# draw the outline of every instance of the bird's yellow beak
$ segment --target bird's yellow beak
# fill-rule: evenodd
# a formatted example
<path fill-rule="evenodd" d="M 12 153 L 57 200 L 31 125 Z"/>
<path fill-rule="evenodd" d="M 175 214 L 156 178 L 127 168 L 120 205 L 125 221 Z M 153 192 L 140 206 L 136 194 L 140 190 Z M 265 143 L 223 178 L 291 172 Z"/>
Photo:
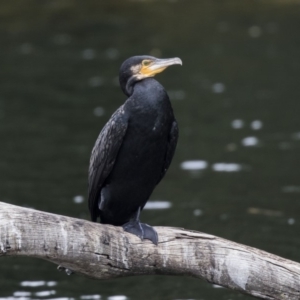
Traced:
<path fill-rule="evenodd" d="M 182 63 L 181 59 L 176 57 L 176 58 L 163 59 L 147 60 L 142 61 L 142 67 L 140 71 L 140 73 L 146 77 L 152 77 L 159 73 L 163 71 L 168 67 L 172 65 L 178 64 L 182 65 Z"/>

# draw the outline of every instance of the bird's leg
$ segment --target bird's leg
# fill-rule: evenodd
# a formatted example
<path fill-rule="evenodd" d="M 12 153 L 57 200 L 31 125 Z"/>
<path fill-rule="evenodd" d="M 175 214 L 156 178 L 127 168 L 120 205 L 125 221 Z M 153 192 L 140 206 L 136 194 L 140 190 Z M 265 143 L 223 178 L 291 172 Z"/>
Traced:
<path fill-rule="evenodd" d="M 123 229 L 128 232 L 133 234 L 139 237 L 143 240 L 143 239 L 147 239 L 151 241 L 156 245 L 158 244 L 158 237 L 157 233 L 152 227 L 147 224 L 141 223 L 139 219 L 141 208 L 139 207 L 137 211 L 129 222 L 122 225 Z"/>
<path fill-rule="evenodd" d="M 130 221 L 126 223 L 123 225 L 122 226 L 124 230 L 137 236 L 141 238 L 142 240 L 144 237 L 144 233 L 143 229 L 139 220 L 140 212 L 140 206 L 137 211 L 130 220 Z"/>

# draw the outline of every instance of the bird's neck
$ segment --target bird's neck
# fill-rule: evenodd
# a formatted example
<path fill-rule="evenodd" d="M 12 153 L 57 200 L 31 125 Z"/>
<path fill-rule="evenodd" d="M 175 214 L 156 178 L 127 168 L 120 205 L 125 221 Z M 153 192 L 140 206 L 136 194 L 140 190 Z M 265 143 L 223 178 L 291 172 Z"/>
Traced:
<path fill-rule="evenodd" d="M 134 90 L 134 86 L 137 82 L 135 77 L 130 77 L 127 82 L 124 88 L 123 86 L 122 88 L 122 84 L 121 86 L 123 91 L 127 96 L 131 96 L 133 94 Z"/>
<path fill-rule="evenodd" d="M 169 98 L 166 92 L 161 84 L 152 78 L 148 78 L 136 83 L 134 86 L 133 92 L 127 101 L 127 105 L 126 106 L 132 110 L 137 111 L 135 110 L 145 113 L 161 111 L 162 112 L 170 107 L 170 103 Z"/>
<path fill-rule="evenodd" d="M 162 92 L 166 93 L 162 85 L 152 77 L 146 78 L 142 80 L 138 80 L 134 77 L 130 77 L 126 83 L 120 81 L 122 90 L 128 97 L 132 96 L 135 92 L 140 92 L 141 90 L 148 91 L 148 93 L 155 91 L 157 93 Z"/>
<path fill-rule="evenodd" d="M 157 81 L 152 77 L 151 78 L 147 78 L 137 82 L 135 84 L 133 87 L 133 91 L 132 94 L 133 96 L 139 94 L 139 96 L 145 99 L 146 97 L 151 99 L 154 100 L 161 100 L 159 99 L 168 97 L 166 92 L 163 86 Z"/>

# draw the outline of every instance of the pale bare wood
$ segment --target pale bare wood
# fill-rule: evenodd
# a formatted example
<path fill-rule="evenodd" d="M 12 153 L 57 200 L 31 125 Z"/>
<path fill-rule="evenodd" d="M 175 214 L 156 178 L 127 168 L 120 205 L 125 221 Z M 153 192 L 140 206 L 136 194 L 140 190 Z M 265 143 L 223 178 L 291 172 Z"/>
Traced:
<path fill-rule="evenodd" d="M 247 294 L 263 299 L 300 299 L 300 264 L 251 247 L 236 243 L 208 234 L 176 228 L 164 227 L 155 227 L 159 237 L 159 243 L 157 247 L 149 241 L 142 241 L 135 236 L 125 232 L 119 227 L 98 224 L 87 221 L 16 206 L 0 202 L 0 256 L 24 256 L 44 259 L 72 270 L 76 273 L 97 279 L 105 279 L 125 276 L 158 274 L 163 275 L 170 275 L 191 276 Z"/>

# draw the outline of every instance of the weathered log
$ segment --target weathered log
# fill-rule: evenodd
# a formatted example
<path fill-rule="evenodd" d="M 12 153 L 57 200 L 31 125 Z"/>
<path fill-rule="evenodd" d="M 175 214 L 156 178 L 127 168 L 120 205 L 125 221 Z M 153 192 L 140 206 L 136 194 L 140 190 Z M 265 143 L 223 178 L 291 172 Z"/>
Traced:
<path fill-rule="evenodd" d="M 157 247 L 149 241 L 142 241 L 135 236 L 125 232 L 119 227 L 98 224 L 87 221 L 16 206 L 0 202 L 0 256 L 23 256 L 41 258 L 60 265 L 77 273 L 96 279 L 105 279 L 125 276 L 158 274 L 163 275 L 176 275 L 196 277 L 218 285 L 263 299 L 300 299 L 300 264 L 274 255 L 258 249 L 229 241 L 209 234 L 176 228 L 164 227 L 155 227 L 159 237 L 159 243 Z"/>

